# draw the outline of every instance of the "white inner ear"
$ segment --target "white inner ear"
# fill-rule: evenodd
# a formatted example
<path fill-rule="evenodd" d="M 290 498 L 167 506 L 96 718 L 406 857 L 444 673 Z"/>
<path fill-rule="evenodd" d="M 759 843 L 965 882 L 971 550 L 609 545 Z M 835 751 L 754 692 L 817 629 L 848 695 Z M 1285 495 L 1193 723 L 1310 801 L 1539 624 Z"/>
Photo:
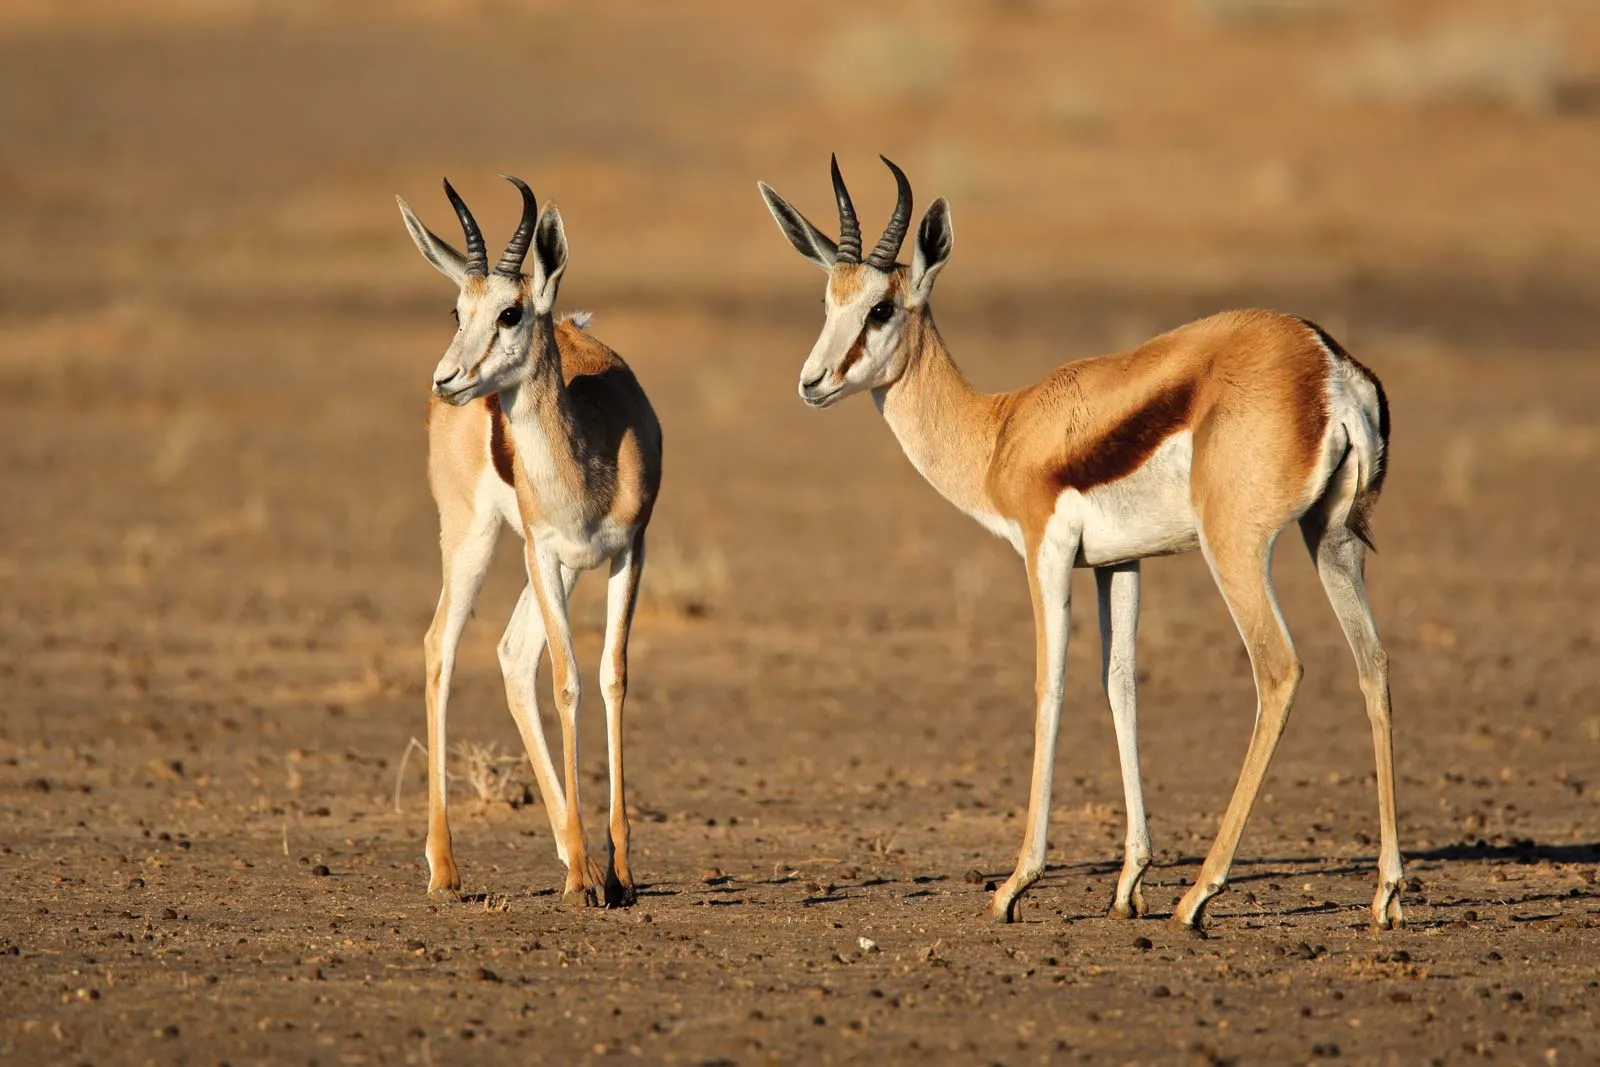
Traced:
<path fill-rule="evenodd" d="M 425 227 L 403 199 L 396 197 L 406 229 L 424 258 L 442 274 L 459 285 L 465 277 L 465 257 Z"/>
<path fill-rule="evenodd" d="M 917 229 L 912 264 L 908 280 L 909 284 L 908 304 L 921 304 L 929 298 L 935 278 L 948 260 L 953 247 L 953 230 L 947 201 L 942 196 L 931 205 Z M 924 250 L 924 229 L 936 218 L 940 221 L 934 236 L 944 238 L 938 243 L 938 258 L 930 264 Z"/>
<path fill-rule="evenodd" d="M 548 313 L 553 307 L 560 279 L 566 267 L 568 252 L 563 223 L 558 212 L 550 205 L 536 227 L 533 252 L 534 268 L 532 275 L 535 309 L 542 313 Z M 553 245 L 547 251 L 557 260 L 552 270 L 546 262 L 547 244 Z"/>

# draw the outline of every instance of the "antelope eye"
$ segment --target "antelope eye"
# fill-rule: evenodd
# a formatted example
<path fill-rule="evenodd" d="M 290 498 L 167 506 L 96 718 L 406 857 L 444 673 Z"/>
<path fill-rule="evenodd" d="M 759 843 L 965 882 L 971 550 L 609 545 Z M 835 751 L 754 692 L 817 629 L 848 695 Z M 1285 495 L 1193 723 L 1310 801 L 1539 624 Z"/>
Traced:
<path fill-rule="evenodd" d="M 522 309 L 519 305 L 512 305 L 501 312 L 498 318 L 499 325 L 506 328 L 513 328 L 521 321 Z"/>
<path fill-rule="evenodd" d="M 893 316 L 896 309 L 893 301 L 885 300 L 876 304 L 870 309 L 868 316 L 871 321 L 878 324 L 886 323 Z"/>
<path fill-rule="evenodd" d="M 459 325 L 460 321 L 460 317 L 458 309 L 451 307 L 450 313 L 453 320 Z"/>

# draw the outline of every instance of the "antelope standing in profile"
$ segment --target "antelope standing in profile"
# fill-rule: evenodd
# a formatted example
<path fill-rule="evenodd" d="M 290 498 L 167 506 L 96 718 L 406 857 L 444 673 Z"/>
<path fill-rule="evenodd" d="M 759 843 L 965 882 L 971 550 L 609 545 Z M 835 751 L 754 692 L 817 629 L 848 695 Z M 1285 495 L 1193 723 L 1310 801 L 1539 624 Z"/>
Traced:
<path fill-rule="evenodd" d="M 1389 425 L 1386 399 L 1377 379 L 1315 324 L 1261 310 L 1225 312 L 1163 334 L 1128 352 L 1066 363 L 1035 385 L 1000 395 L 979 394 L 963 379 L 934 324 L 928 299 L 954 244 L 949 206 L 935 200 L 918 226 L 910 267 L 895 262 L 911 219 L 912 194 L 904 173 L 885 159 L 898 185 L 898 203 L 881 240 L 863 261 L 858 220 L 835 160 L 831 173 L 841 226 L 837 245 L 763 182 L 758 187 L 782 232 L 803 256 L 828 273 L 824 327 L 801 371 L 798 391 L 807 404 L 820 408 L 867 389 L 913 465 L 944 497 L 1015 547 L 1026 564 L 1036 625 L 1036 726 L 1028 816 L 1017 868 L 992 899 L 993 918 L 1010 922 L 1019 896 L 1042 874 L 1068 636 L 1070 573 L 1075 566 L 1095 569 L 1103 647 L 1102 679 L 1113 714 L 1128 813 L 1125 859 L 1109 914 L 1123 918 L 1145 913 L 1140 883 L 1151 856 L 1136 753 L 1135 650 L 1141 559 L 1200 548 L 1249 652 L 1258 695 L 1256 722 L 1239 779 L 1199 878 L 1178 904 L 1174 920 L 1197 927 L 1206 903 L 1222 889 L 1303 672 L 1270 584 L 1269 562 L 1276 537 L 1296 520 L 1354 654 L 1374 738 L 1381 833 L 1378 887 L 1370 910 L 1380 928 L 1401 922 L 1402 862 L 1397 840 L 1387 660 L 1374 626 L 1362 578 L 1369 519 L 1383 482 Z"/>
<path fill-rule="evenodd" d="M 622 736 L 629 634 L 644 562 L 645 533 L 661 478 L 661 432 L 653 409 L 631 370 L 617 355 L 584 331 L 586 316 L 555 320 L 552 309 L 569 254 L 561 216 L 552 203 L 541 214 L 529 186 L 511 177 L 523 197 L 521 222 L 493 271 L 489 271 L 482 233 L 466 205 L 446 180 L 444 188 L 465 233 L 465 256 L 426 229 L 403 200 L 398 202 L 407 229 L 425 259 L 460 288 L 453 311 L 459 327 L 434 372 L 429 410 L 429 481 L 440 515 L 444 587 L 426 639 L 429 797 L 429 894 L 456 897 L 461 883 L 453 857 L 446 807 L 446 709 L 458 641 L 483 583 L 502 522 L 523 538 L 528 580 L 498 648 L 509 707 L 521 732 L 566 871 L 565 894 L 586 903 L 618 905 L 632 903 L 635 891 L 628 860 L 629 828 L 625 805 Z M 588 856 L 579 803 L 577 728 L 579 681 L 567 611 L 567 600 L 580 572 L 608 564 L 607 619 L 600 675 L 606 719 L 610 782 L 609 864 L 604 876 Z M 564 790 L 558 781 L 537 712 L 535 688 L 539 659 L 548 638 L 562 739 Z M 531 277 L 521 271 L 531 242 L 534 254 Z"/>

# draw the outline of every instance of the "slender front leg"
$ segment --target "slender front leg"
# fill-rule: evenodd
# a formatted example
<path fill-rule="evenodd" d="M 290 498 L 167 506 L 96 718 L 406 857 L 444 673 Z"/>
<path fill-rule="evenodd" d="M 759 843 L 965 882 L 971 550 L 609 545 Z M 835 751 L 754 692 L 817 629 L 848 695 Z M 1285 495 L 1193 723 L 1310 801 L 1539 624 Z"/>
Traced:
<path fill-rule="evenodd" d="M 1142 880 L 1150 862 L 1150 843 L 1143 797 L 1138 753 L 1136 687 L 1136 637 L 1140 592 L 1140 564 L 1136 561 L 1095 570 L 1102 641 L 1102 681 L 1113 716 L 1127 813 L 1125 859 L 1109 914 L 1111 918 L 1130 918 L 1147 913 L 1142 893 Z"/>
<path fill-rule="evenodd" d="M 528 540 L 529 566 L 547 638 L 552 667 L 553 692 L 562 731 L 566 823 L 560 832 L 568 860 L 568 867 L 564 896 L 590 906 L 598 905 L 597 887 L 602 879 L 587 854 L 579 796 L 577 715 L 580 695 L 580 682 L 567 610 L 565 570 L 553 550 L 538 546 L 530 533 Z"/>
<path fill-rule="evenodd" d="M 531 576 L 518 601 L 499 646 L 498 651 L 510 712 L 519 729 L 552 828 L 558 857 L 565 867 L 568 863 L 564 834 L 566 820 L 566 806 L 559 779 L 546 741 L 544 729 L 538 715 L 536 689 L 538 664 L 545 645 L 545 635 Z M 569 597 L 578 572 L 564 573 L 564 595 Z"/>
<path fill-rule="evenodd" d="M 1046 539 L 1033 548 L 1029 576 L 1036 627 L 1036 721 L 1033 765 L 1026 827 L 1016 869 L 996 893 L 991 905 L 991 917 L 998 922 L 1012 922 L 1018 897 L 1044 872 L 1048 821 L 1069 634 L 1070 577 L 1077 548 L 1076 535 L 1068 545 Z"/>
<path fill-rule="evenodd" d="M 462 885 L 454 860 L 447 811 L 447 711 L 455 658 L 460 639 L 492 559 L 499 519 L 482 520 L 441 511 L 441 544 L 444 560 L 442 589 L 436 613 L 424 639 L 428 743 L 428 827 L 425 851 L 430 873 L 428 895 L 456 899 Z"/>
<path fill-rule="evenodd" d="M 628 671 L 628 644 L 644 560 L 645 535 L 641 528 L 635 535 L 631 546 L 613 560 L 607 591 L 607 628 L 601 664 L 602 694 L 605 702 L 610 789 L 609 834 L 609 861 L 605 884 L 607 906 L 630 906 L 636 901 L 636 890 L 629 862 L 629 825 L 626 808 L 622 730 Z"/>

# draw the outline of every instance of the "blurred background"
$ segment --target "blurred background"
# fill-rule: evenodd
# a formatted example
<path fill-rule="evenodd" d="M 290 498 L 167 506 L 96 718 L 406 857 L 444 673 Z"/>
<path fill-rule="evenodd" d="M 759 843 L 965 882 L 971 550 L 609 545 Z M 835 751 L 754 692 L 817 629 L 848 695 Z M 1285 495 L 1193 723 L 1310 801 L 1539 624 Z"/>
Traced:
<path fill-rule="evenodd" d="M 907 167 L 922 202 L 949 195 L 961 230 L 959 299 L 1038 301 L 1073 291 L 1256 285 L 1563 286 L 1582 289 L 1600 254 L 1600 222 L 1588 207 L 1600 159 L 1600 16 L 1584 0 L 1151 0 L 1012 0 L 785 6 L 719 3 L 575 5 L 481 0 L 315 3 L 292 0 L 14 0 L 1 12 L 5 307 L 42 311 L 120 301 L 408 306 L 436 291 L 432 279 L 401 254 L 390 192 L 440 216 L 439 175 L 447 170 L 496 230 L 514 218 L 515 198 L 498 186 L 498 171 L 520 172 L 571 214 L 577 252 L 571 294 L 592 300 L 771 300 L 796 288 L 794 264 L 777 255 L 752 183 L 759 176 L 828 220 L 827 153 L 837 150 L 868 213 L 890 200 L 879 151 Z M 83 250 L 93 247 L 96 285 L 85 284 Z"/>
<path fill-rule="evenodd" d="M 1375 518 L 1374 605 L 1393 662 L 1403 843 L 1427 892 L 1492 916 L 1513 889 L 1468 858 L 1528 861 L 1527 900 L 1554 901 L 1594 877 L 1593 799 L 1583 789 L 1600 775 L 1600 541 L 1600 7 L 1591 0 L 926 0 L 866 4 L 492 0 L 6 0 L 0 7 L 0 830 L 8 862 L 53 863 L 54 882 L 18 873 L 3 928 L 65 953 L 88 917 L 119 911 L 128 873 L 214 920 L 231 953 L 235 904 L 290 927 L 343 892 L 422 910 L 422 760 L 400 760 L 423 730 L 421 639 L 438 594 L 437 525 L 423 475 L 428 377 L 450 335 L 451 290 L 414 252 L 392 199 L 401 194 L 439 234 L 460 241 L 439 181 L 449 175 L 499 248 L 517 219 L 511 172 L 562 206 L 573 250 L 560 305 L 595 311 L 593 332 L 633 364 L 665 425 L 666 471 L 635 639 L 628 727 L 637 870 L 687 895 L 651 903 L 664 929 L 700 932 L 704 867 L 767 879 L 804 856 L 838 857 L 860 878 L 947 878 L 950 938 L 1014 853 L 1031 747 L 1033 628 L 1019 562 L 922 483 L 865 399 L 819 415 L 796 401 L 795 378 L 820 321 L 821 278 L 778 234 L 754 188 L 761 178 L 833 233 L 827 161 L 837 151 L 871 241 L 894 201 L 880 151 L 906 168 L 921 206 L 950 197 L 957 245 L 934 302 L 944 337 L 979 388 L 1016 389 L 1068 359 L 1117 350 L 1223 306 L 1264 305 L 1317 319 L 1386 382 L 1395 412 L 1392 474 Z M 1140 660 L 1143 748 L 1158 852 L 1157 909 L 1178 895 L 1215 830 L 1250 729 L 1253 689 L 1236 633 L 1198 558 L 1147 566 Z M 1244 853 L 1308 865 L 1342 907 L 1370 895 L 1373 756 L 1348 651 L 1292 536 L 1277 560 L 1282 600 L 1308 673 Z M 471 887 L 516 894 L 561 884 L 541 814 L 510 810 L 532 796 L 492 652 L 522 582 L 517 553 L 503 549 L 462 653 L 451 717 L 457 853 Z M 1099 681 L 1091 583 L 1079 578 L 1051 862 L 1111 861 L 1121 840 L 1121 788 Z M 168 1006 L 194 994 L 151 958 L 133 1033 L 160 1043 Z M 1110 884 L 1105 868 L 1040 887 L 1041 912 L 1099 914 Z M 579 656 L 590 678 L 599 653 L 600 584 L 579 586 Z M 1250 888 L 1271 915 L 1307 907 L 1300 874 Z M 585 796 L 603 799 L 599 704 L 589 686 Z M 52 1008 L 67 957 L 35 956 L 32 996 Z M 1254 1030 L 1262 1063 L 1305 1056 L 1273 1045 L 1298 1001 Z M 257 950 L 297 974 L 299 943 L 256 928 Z M 398 1036 L 416 1003 L 401 997 L 365 1030 Z M 768 965 L 806 946 L 773 926 Z M 778 878 L 770 917 L 799 915 Z M 516 897 L 535 928 L 555 905 Z M 308 884 L 308 861 L 351 877 Z"/>

